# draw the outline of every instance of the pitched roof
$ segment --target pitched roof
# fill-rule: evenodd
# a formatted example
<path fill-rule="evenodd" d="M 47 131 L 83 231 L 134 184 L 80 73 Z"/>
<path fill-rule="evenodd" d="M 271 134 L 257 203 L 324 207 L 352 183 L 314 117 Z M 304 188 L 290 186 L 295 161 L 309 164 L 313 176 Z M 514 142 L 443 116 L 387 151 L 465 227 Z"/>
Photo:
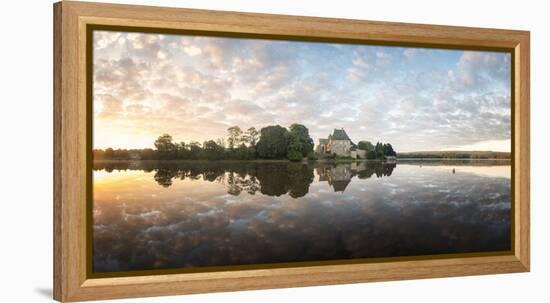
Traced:
<path fill-rule="evenodd" d="M 329 139 L 325 139 L 321 138 L 319 140 L 319 144 L 326 144 L 328 140 Z"/>
<path fill-rule="evenodd" d="M 344 129 L 343 128 L 341 129 L 334 129 L 332 137 L 333 140 L 351 140 L 348 136 Z"/>
<path fill-rule="evenodd" d="M 346 188 L 347 187 L 351 180 L 343 180 L 339 181 L 334 181 L 332 182 L 332 186 L 334 190 L 334 192 L 344 192 Z"/>

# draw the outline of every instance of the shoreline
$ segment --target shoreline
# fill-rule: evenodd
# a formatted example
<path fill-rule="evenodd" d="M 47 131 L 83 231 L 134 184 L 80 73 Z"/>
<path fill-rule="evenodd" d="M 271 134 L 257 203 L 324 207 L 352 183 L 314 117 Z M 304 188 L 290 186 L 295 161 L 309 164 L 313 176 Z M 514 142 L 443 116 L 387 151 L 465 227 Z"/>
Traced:
<path fill-rule="evenodd" d="M 96 160 L 92 160 L 92 162 L 179 162 L 202 163 L 240 163 L 244 162 L 253 163 L 298 163 L 321 162 L 326 162 L 330 163 L 335 162 L 395 162 L 395 160 L 364 159 L 340 159 L 336 160 L 332 159 L 327 159 L 309 160 L 305 159 L 300 161 L 293 161 L 286 159 L 264 159 L 242 160 L 232 160 L 228 159 L 216 160 L 207 160 L 199 159 L 195 160 L 187 159 L 148 159 L 144 160 L 138 159 L 98 159 Z"/>
<path fill-rule="evenodd" d="M 144 160 L 140 159 L 100 159 L 92 160 L 93 163 L 110 162 L 179 162 L 202 163 L 240 163 L 244 162 L 253 163 L 340 163 L 363 162 L 371 162 L 394 163 L 400 161 L 511 161 L 511 159 L 493 158 L 481 159 L 459 158 L 398 158 L 389 160 L 383 159 L 327 159 L 309 160 L 305 159 L 301 161 L 291 161 L 287 159 L 264 159 L 242 160 L 231 160 L 227 159 L 217 160 L 209 160 L 173 159 L 148 159 Z"/>

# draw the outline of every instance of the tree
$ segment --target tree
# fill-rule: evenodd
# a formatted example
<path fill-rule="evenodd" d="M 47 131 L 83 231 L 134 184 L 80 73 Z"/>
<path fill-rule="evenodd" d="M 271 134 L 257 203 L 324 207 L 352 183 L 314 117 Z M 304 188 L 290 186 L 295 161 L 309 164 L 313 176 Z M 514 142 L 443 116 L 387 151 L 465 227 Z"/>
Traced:
<path fill-rule="evenodd" d="M 173 137 L 168 134 L 163 134 L 156 140 L 154 144 L 158 152 L 160 158 L 166 159 L 167 158 L 171 158 L 175 155 L 176 149 L 176 145 L 172 142 L 172 138 Z"/>
<path fill-rule="evenodd" d="M 248 155 L 249 150 L 244 143 L 241 143 L 235 150 L 233 155 L 236 159 L 241 160 L 245 160 L 249 159 L 249 153 Z"/>
<path fill-rule="evenodd" d="M 149 148 L 147 148 L 145 149 L 139 150 L 139 153 L 140 159 L 144 160 L 148 160 L 155 159 L 156 157 L 156 153 L 153 149 Z"/>
<path fill-rule="evenodd" d="M 311 152 L 307 155 L 307 159 L 310 160 L 316 160 L 318 159 L 316 154 L 315 152 Z"/>
<path fill-rule="evenodd" d="M 225 140 L 222 136 L 222 138 L 218 138 L 216 141 L 217 144 L 225 148 Z"/>
<path fill-rule="evenodd" d="M 374 150 L 374 145 L 369 141 L 359 141 L 357 145 L 357 148 L 361 150 L 369 151 Z"/>
<path fill-rule="evenodd" d="M 251 146 L 255 146 L 258 141 L 259 132 L 253 127 L 250 127 L 243 136 L 243 141 Z"/>
<path fill-rule="evenodd" d="M 302 154 L 297 150 L 291 149 L 293 150 L 289 150 L 287 154 L 287 158 L 291 161 L 298 161 L 302 160 Z"/>
<path fill-rule="evenodd" d="M 254 146 L 249 146 L 248 149 L 248 159 L 256 159 L 257 155 L 256 147 Z"/>
<path fill-rule="evenodd" d="M 260 130 L 260 138 L 256 146 L 257 152 L 260 158 L 272 158 L 270 159 L 279 158 L 285 158 L 287 153 L 288 143 L 288 133 L 287 129 L 277 125 L 273 126 L 269 126 L 265 127 Z"/>
<path fill-rule="evenodd" d="M 366 156 L 366 158 L 370 160 L 375 159 L 376 159 L 377 155 L 375 151 L 373 150 L 369 150 L 371 151 L 367 151 Z"/>
<path fill-rule="evenodd" d="M 176 156 L 174 156 L 178 159 L 189 159 L 190 157 L 190 152 L 188 148 L 188 146 L 185 142 L 181 142 L 178 144 L 176 144 Z"/>
<path fill-rule="evenodd" d="M 384 157 L 384 146 L 381 142 L 377 142 L 374 150 L 376 154 L 376 158 L 380 159 Z"/>
<path fill-rule="evenodd" d="M 110 147 L 106 149 L 104 155 L 106 159 L 113 159 L 114 154 L 114 150 Z"/>
<path fill-rule="evenodd" d="M 387 156 L 396 156 L 396 153 L 393 148 L 391 144 L 389 143 L 385 144 L 384 145 L 384 155 Z"/>
<path fill-rule="evenodd" d="M 294 123 L 289 127 L 291 135 L 297 139 L 297 143 L 299 146 L 298 150 L 304 158 L 306 156 L 313 151 L 314 144 L 312 139 L 309 134 L 309 130 L 303 125 Z"/>
<path fill-rule="evenodd" d="M 205 158 L 209 160 L 218 160 L 223 159 L 224 152 L 224 148 L 216 143 L 215 141 L 211 140 L 204 142 L 203 146 L 204 154 Z"/>
<path fill-rule="evenodd" d="M 124 149 L 117 149 L 115 150 L 114 151 L 114 158 L 118 160 L 126 159 L 130 159 L 130 154 L 128 150 Z"/>
<path fill-rule="evenodd" d="M 200 143 L 196 142 L 197 141 L 192 141 L 187 145 L 189 149 L 189 158 L 192 159 L 199 159 L 201 156 L 202 149 L 201 148 Z"/>
<path fill-rule="evenodd" d="M 232 126 L 227 129 L 228 133 L 228 140 L 227 138 L 229 148 L 232 149 L 236 146 L 238 146 L 241 140 L 242 134 L 243 133 L 239 126 Z"/>
<path fill-rule="evenodd" d="M 290 132 L 288 135 L 287 157 L 289 160 L 294 161 L 300 161 L 302 158 L 302 145 L 300 141 L 300 139 L 296 133 Z"/>

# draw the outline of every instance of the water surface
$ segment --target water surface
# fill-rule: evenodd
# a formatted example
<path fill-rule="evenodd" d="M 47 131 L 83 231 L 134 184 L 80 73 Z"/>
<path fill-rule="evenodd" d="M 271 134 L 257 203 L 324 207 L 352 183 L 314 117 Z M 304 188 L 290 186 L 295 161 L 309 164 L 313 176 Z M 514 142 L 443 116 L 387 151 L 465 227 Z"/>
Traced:
<path fill-rule="evenodd" d="M 93 176 L 93 272 L 105 272 L 293 262 L 477 252 L 505 251 L 511 248 L 510 213 L 510 166 L 508 162 L 488 161 L 407 161 L 396 163 L 362 162 L 331 164 L 326 163 L 250 162 L 95 162 Z"/>

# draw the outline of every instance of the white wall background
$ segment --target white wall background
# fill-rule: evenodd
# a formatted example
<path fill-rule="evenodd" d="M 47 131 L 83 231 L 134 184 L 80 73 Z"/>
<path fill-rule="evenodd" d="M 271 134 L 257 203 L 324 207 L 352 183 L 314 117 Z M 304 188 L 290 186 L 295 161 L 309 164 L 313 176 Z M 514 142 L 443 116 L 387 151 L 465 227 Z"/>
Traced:
<path fill-rule="evenodd" d="M 548 138 L 550 107 L 550 25 L 546 1 L 463 0 L 457 1 L 418 0 L 414 1 L 358 1 L 344 0 L 332 1 L 310 0 L 231 0 L 133 0 L 112 2 L 210 9 L 407 22 L 530 30 L 532 34 L 531 72 L 532 180 L 532 273 L 437 279 L 286 289 L 124 300 L 120 302 L 278 302 L 357 302 L 361 301 L 382 302 L 520 302 L 550 302 L 547 286 L 550 278 L 550 218 L 550 205 L 546 171 L 549 167 L 548 148 L 550 144 Z M 51 302 L 52 271 L 52 0 L 23 1 L 4 1 L 0 10 L 0 133 L 1 184 L 0 237 L 0 302 Z"/>

